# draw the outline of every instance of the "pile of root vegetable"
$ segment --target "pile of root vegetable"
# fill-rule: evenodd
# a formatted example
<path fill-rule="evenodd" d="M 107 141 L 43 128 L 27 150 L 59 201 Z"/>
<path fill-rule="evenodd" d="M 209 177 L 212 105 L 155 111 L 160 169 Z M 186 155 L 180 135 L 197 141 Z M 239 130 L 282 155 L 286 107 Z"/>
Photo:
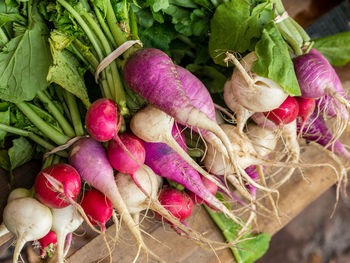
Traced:
<path fill-rule="evenodd" d="M 348 125 L 350 105 L 340 81 L 332 65 L 345 65 L 350 59 L 348 45 L 350 38 L 349 32 L 314 40 L 286 13 L 280 0 L 46 0 L 6 0 L 0 3 L 0 142 L 4 148 L 0 151 L 1 167 L 10 172 L 9 185 L 13 185 L 12 170 L 32 159 L 42 159 L 42 168 L 31 189 L 13 188 L 3 213 L 0 235 L 10 232 L 17 238 L 12 262 L 16 262 L 25 243 L 34 241 L 41 249 L 41 258 L 57 255 L 57 262 L 62 262 L 69 249 L 73 233 L 83 222 L 106 239 L 106 222 L 112 219 L 117 226 L 122 221 L 138 244 L 138 254 L 143 253 L 162 261 L 143 241 L 141 218 L 148 212 L 156 214 L 155 219 L 170 225 L 177 233 L 204 248 L 215 250 L 231 248 L 237 262 L 253 262 L 268 250 L 268 235 L 250 233 L 258 211 L 266 216 L 279 218 L 278 205 L 278 188 L 289 180 L 295 171 L 314 166 L 331 166 L 339 179 L 337 195 L 346 181 L 346 161 L 350 159 L 350 154 L 339 139 Z M 186 223 L 195 205 L 203 205 L 222 231 L 227 242 L 212 241 Z M 338 165 L 308 163 L 301 162 L 299 142 L 315 141 Z M 113 248 L 106 242 L 110 261 Z M 263 198 L 270 202 L 269 208 L 262 202 Z"/>

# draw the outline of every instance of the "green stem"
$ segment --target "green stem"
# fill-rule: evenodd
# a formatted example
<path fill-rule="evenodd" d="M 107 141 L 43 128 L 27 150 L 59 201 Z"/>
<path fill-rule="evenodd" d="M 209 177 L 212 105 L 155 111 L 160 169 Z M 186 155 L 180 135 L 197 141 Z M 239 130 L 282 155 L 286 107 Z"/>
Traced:
<path fill-rule="evenodd" d="M 59 164 L 61 160 L 61 157 L 55 154 L 56 155 L 52 155 L 53 157 L 52 165 L 53 164 Z"/>
<path fill-rule="evenodd" d="M 107 17 L 107 22 L 114 38 L 118 46 L 119 46 L 125 42 L 127 41 L 127 39 L 122 31 L 119 26 L 119 24 L 115 16 L 112 5 L 110 1 L 111 0 L 106 0 L 107 8 L 106 19 Z"/>
<path fill-rule="evenodd" d="M 70 137 L 74 137 L 75 135 L 74 131 L 70 124 L 63 115 L 58 109 L 54 103 L 46 96 L 44 92 L 40 91 L 38 93 L 37 91 L 37 96 L 45 105 L 45 106 L 47 109 L 53 116 L 58 122 L 61 126 L 66 135 Z"/>
<path fill-rule="evenodd" d="M 46 158 L 42 166 L 42 169 L 44 169 L 52 165 L 53 163 L 54 155 L 50 155 L 50 156 Z"/>
<path fill-rule="evenodd" d="M 17 128 L 0 123 L 0 130 L 1 130 L 14 134 L 21 136 L 27 137 L 39 145 L 50 151 L 54 149 L 56 147 L 55 146 L 49 143 L 37 135 L 32 132 Z M 59 154 L 63 157 L 67 157 L 66 153 L 64 152 L 60 152 L 56 153 Z"/>
<path fill-rule="evenodd" d="M 106 36 L 111 44 L 112 44 L 113 48 L 116 48 L 118 46 L 111 32 L 102 15 L 101 12 L 98 7 L 95 6 L 95 4 L 93 4 L 93 7 L 99 23 L 101 26 Z"/>
<path fill-rule="evenodd" d="M 133 8 L 130 8 L 129 15 L 130 24 L 130 28 L 132 39 L 137 40 L 139 40 L 138 32 L 138 28 L 136 18 L 134 13 L 132 9 Z"/>
<path fill-rule="evenodd" d="M 41 132 L 54 142 L 59 145 L 65 144 L 65 143 L 71 138 L 61 133 L 52 127 L 39 117 L 30 107 L 26 102 L 20 102 L 22 103 L 17 103 L 16 105 L 26 116 Z"/>
<path fill-rule="evenodd" d="M 234 241 L 231 236 L 233 234 L 228 234 L 226 225 L 221 219 L 219 215 L 219 213 L 215 212 L 205 205 L 203 205 L 207 212 L 218 227 L 221 231 L 228 243 Z M 230 247 L 231 250 L 234 256 L 237 263 L 244 263 L 242 260 L 237 248 L 233 247 Z"/>
<path fill-rule="evenodd" d="M 87 35 L 94 48 L 96 51 L 100 61 L 101 60 L 105 57 L 104 56 L 100 44 L 96 38 L 94 34 L 84 20 L 80 15 L 69 3 L 64 0 L 57 0 L 68 12 L 72 14 L 72 15 L 77 21 Z"/>
<path fill-rule="evenodd" d="M 75 97 L 69 92 L 65 90 L 64 93 L 65 99 L 67 103 L 69 108 L 70 114 L 73 124 L 76 136 L 82 136 L 84 135 L 84 131 L 80 115 L 76 101 Z"/>

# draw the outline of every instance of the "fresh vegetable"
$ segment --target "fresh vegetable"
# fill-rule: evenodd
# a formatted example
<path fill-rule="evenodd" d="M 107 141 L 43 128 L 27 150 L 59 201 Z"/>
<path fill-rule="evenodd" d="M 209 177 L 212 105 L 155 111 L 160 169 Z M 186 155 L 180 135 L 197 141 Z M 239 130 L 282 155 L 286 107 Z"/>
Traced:
<path fill-rule="evenodd" d="M 48 234 L 47 234 L 43 237 L 37 240 L 40 246 L 40 256 L 41 258 L 45 258 L 46 256 L 51 257 L 56 248 L 57 244 L 57 236 L 55 232 L 51 230 L 50 230 Z"/>
<path fill-rule="evenodd" d="M 93 225 L 98 225 L 103 233 L 107 227 L 105 225 L 112 215 L 113 211 L 111 201 L 107 198 L 100 192 L 94 189 L 91 189 L 84 192 L 82 199 L 80 202 L 80 204 L 84 210 L 85 213 Z"/>
<path fill-rule="evenodd" d="M 17 263 L 20 252 L 24 245 L 28 241 L 33 241 L 39 239 L 43 237 L 50 231 L 52 224 L 52 215 L 50 209 L 42 204 L 38 201 L 33 198 L 26 197 L 13 200 L 7 204 L 4 210 L 3 216 L 3 220 L 6 227 L 11 233 L 17 237 L 17 241 L 13 257 L 13 263 Z"/>
<path fill-rule="evenodd" d="M 203 183 L 203 184 L 208 190 L 212 195 L 215 195 L 218 190 L 218 186 L 206 178 L 202 176 L 201 175 L 201 179 Z M 209 206 L 210 206 L 210 204 L 195 194 L 191 192 L 189 192 L 189 196 L 190 196 L 194 204 L 199 205 L 204 203 Z"/>
<path fill-rule="evenodd" d="M 56 209 L 51 209 L 53 218 L 52 223 L 52 230 L 56 232 L 57 238 L 57 259 L 59 263 L 64 263 L 64 249 L 65 245 L 66 237 L 69 233 L 73 232 L 83 223 L 83 219 L 75 208 L 71 205 L 62 208 Z"/>
<path fill-rule="evenodd" d="M 299 113 L 299 104 L 295 98 L 293 97 L 288 96 L 285 100 L 279 107 L 272 110 L 264 113 L 267 117 L 269 119 L 279 125 L 282 124 L 287 124 L 295 120 Z"/>
<path fill-rule="evenodd" d="M 305 124 L 308 119 L 314 111 L 315 109 L 316 104 L 314 99 L 307 99 L 300 97 L 296 97 L 299 107 L 299 110 L 298 117 L 300 117 L 302 121 L 302 125 L 300 129 L 302 131 Z M 300 136 L 301 133 L 299 132 L 298 136 Z M 333 107 L 327 107 L 330 109 Z"/>
<path fill-rule="evenodd" d="M 72 166 L 67 164 L 62 163 L 60 164 L 53 165 L 44 169 L 38 174 L 36 178 L 34 187 L 36 196 L 41 202 L 51 208 L 62 208 L 67 206 L 75 201 L 79 194 L 81 187 L 81 181 L 79 173 Z"/>

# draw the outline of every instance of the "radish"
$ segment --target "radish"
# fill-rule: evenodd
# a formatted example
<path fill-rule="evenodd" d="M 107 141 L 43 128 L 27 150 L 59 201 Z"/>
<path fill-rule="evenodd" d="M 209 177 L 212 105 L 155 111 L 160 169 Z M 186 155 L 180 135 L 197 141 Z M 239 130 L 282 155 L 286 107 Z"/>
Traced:
<path fill-rule="evenodd" d="M 73 232 L 81 225 L 84 220 L 73 206 L 69 204 L 69 206 L 63 208 L 57 209 L 52 209 L 52 215 L 53 219 L 52 224 L 52 229 L 57 235 L 57 259 L 59 263 L 64 263 L 64 250 L 66 237 L 69 233 Z"/>
<path fill-rule="evenodd" d="M 170 188 L 164 188 L 160 193 L 158 198 L 160 203 L 174 216 L 180 220 L 182 222 L 186 220 L 192 213 L 193 209 L 193 202 L 192 200 L 185 192 Z"/>
<path fill-rule="evenodd" d="M 316 104 L 314 99 L 308 99 L 300 97 L 296 97 L 299 107 L 299 112 L 298 116 L 300 117 L 302 121 L 302 125 L 301 126 L 300 131 L 302 131 L 304 127 L 306 122 L 313 112 L 314 112 Z M 298 136 L 299 137 L 301 133 L 299 131 Z M 331 109 L 331 107 L 328 108 Z"/>
<path fill-rule="evenodd" d="M 106 228 L 105 223 L 111 218 L 113 211 L 111 201 L 107 198 L 100 192 L 94 189 L 84 191 L 84 194 L 80 203 L 90 221 L 94 225 L 98 225 L 103 233 Z"/>
<path fill-rule="evenodd" d="M 12 201 L 13 200 L 20 198 L 26 197 L 30 197 L 32 194 L 30 190 L 23 188 L 17 188 L 13 190 L 12 190 L 8 197 L 7 201 L 8 203 Z"/>
<path fill-rule="evenodd" d="M 242 134 L 245 125 L 248 119 L 255 113 L 247 109 L 237 102 L 232 91 L 231 84 L 232 86 L 232 80 L 227 80 L 224 86 L 224 92 L 223 94 L 225 103 L 229 109 L 233 111 L 235 114 L 237 125 L 238 130 L 239 134 Z"/>
<path fill-rule="evenodd" d="M 40 171 L 36 178 L 34 186 L 36 197 L 44 204 L 51 208 L 62 208 L 67 206 L 73 202 L 78 197 L 81 187 L 81 180 L 79 175 L 77 171 L 71 166 L 67 164 L 62 163 L 58 164 L 52 165 Z"/>
<path fill-rule="evenodd" d="M 113 169 L 108 160 L 106 152 L 103 146 L 98 142 L 90 138 L 83 138 L 74 144 L 69 154 L 69 161 L 79 172 L 83 180 L 96 189 L 106 195 L 106 196 L 111 202 L 113 206 L 119 213 L 125 221 L 126 224 L 138 243 L 140 249 L 141 247 L 147 252 L 151 252 L 153 256 L 157 257 L 147 248 L 143 241 L 139 227 L 134 221 L 130 214 L 126 205 L 121 196 L 118 188 L 114 180 Z"/>
<path fill-rule="evenodd" d="M 48 234 L 41 238 L 37 240 L 39 244 L 40 248 L 40 256 L 41 258 L 45 258 L 46 256 L 51 257 L 56 248 L 57 244 L 57 236 L 55 232 L 51 230 L 50 230 Z"/>
<path fill-rule="evenodd" d="M 277 83 L 270 79 L 259 76 L 252 72 L 252 65 L 258 59 L 254 51 L 243 57 L 241 64 L 232 54 L 227 53 L 226 62 L 231 61 L 236 66 L 230 80 L 231 84 L 230 89 L 228 87 L 225 93 L 225 96 L 234 97 L 237 102 L 249 111 L 256 112 L 264 112 L 272 110 L 279 107 L 288 96 Z M 231 91 L 232 95 L 228 95 Z"/>
<path fill-rule="evenodd" d="M 260 157 L 265 157 L 272 152 L 275 148 L 277 144 L 278 138 L 277 136 L 272 130 L 261 127 L 253 123 L 250 123 L 247 127 L 246 134 L 247 136 L 250 140 L 253 145 L 255 150 Z"/>
<path fill-rule="evenodd" d="M 203 184 L 208 190 L 212 195 L 215 195 L 218 189 L 218 186 L 206 178 L 202 176 L 201 175 L 201 179 L 203 183 Z M 211 205 L 206 201 L 202 199 L 202 198 L 198 196 L 194 193 L 193 192 L 189 192 L 189 195 L 190 197 L 193 201 L 193 203 L 199 205 L 204 203 L 209 206 Z"/>
<path fill-rule="evenodd" d="M 96 140 L 102 142 L 108 141 L 115 137 L 118 133 L 120 128 L 121 122 L 121 116 L 119 113 L 115 104 L 112 100 L 105 98 L 101 98 L 92 103 L 88 110 L 86 114 L 86 118 L 85 123 L 86 123 L 86 127 L 90 135 Z"/>
<path fill-rule="evenodd" d="M 135 136 L 131 134 L 125 134 L 125 133 L 119 136 L 121 137 L 116 137 L 116 139 L 109 142 L 108 148 L 107 152 L 109 161 L 113 168 L 120 172 L 130 174 L 133 179 L 138 186 L 141 187 L 134 176 L 134 174 L 140 167 L 144 163 L 145 157 L 145 150 L 143 144 L 141 140 Z"/>
<path fill-rule="evenodd" d="M 148 106 L 136 113 L 131 120 L 130 127 L 134 134 L 138 137 L 146 142 L 159 143 L 164 143 L 170 147 L 186 162 L 197 171 L 208 179 L 215 183 L 219 186 L 225 188 L 220 185 L 200 166 L 186 153 L 187 149 L 185 143 L 184 145 L 185 139 L 184 138 L 176 141 L 173 136 L 176 132 L 176 128 L 174 125 L 174 119 L 162 111 L 158 109 L 151 105 Z M 182 146 L 178 144 L 182 144 Z"/>
<path fill-rule="evenodd" d="M 170 58 L 163 52 L 159 50 L 151 48 L 144 48 L 136 51 L 129 57 L 124 67 L 124 76 L 128 87 L 146 99 L 152 104 L 172 117 L 177 121 L 191 127 L 195 127 L 206 130 L 213 133 L 221 140 L 225 147 L 222 152 L 226 151 L 231 162 L 235 164 L 235 157 L 231 151 L 232 147 L 227 137 L 217 124 L 204 113 L 193 105 L 185 92 L 178 76 L 176 68 Z"/>
<path fill-rule="evenodd" d="M 268 119 L 279 125 L 284 124 L 286 124 L 290 123 L 295 120 L 298 115 L 299 111 L 299 105 L 296 99 L 293 97 L 288 96 L 284 102 L 277 108 L 273 110 L 268 112 L 264 112 Z"/>
<path fill-rule="evenodd" d="M 17 263 L 20 252 L 24 245 L 28 241 L 33 241 L 39 239 L 43 237 L 50 231 L 52 224 L 52 215 L 50 209 L 42 204 L 38 201 L 33 198 L 28 197 L 24 197 L 13 200 L 7 204 L 4 210 L 3 215 L 3 220 L 6 227 L 11 233 L 17 237 L 17 241 L 13 257 L 13 263 Z"/>
<path fill-rule="evenodd" d="M 167 145 L 163 143 L 153 143 L 145 142 L 144 144 L 146 151 L 146 155 L 145 164 L 149 166 L 155 173 L 162 177 L 164 177 L 182 185 L 187 189 L 194 193 L 225 214 L 240 224 L 241 222 L 218 200 L 210 193 L 201 180 L 200 176 L 197 172 L 174 151 Z"/>

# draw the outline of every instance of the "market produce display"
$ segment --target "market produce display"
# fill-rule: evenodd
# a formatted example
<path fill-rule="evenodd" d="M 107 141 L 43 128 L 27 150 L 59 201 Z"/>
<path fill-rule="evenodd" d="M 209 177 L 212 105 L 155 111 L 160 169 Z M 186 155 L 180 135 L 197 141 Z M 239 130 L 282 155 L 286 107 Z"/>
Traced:
<path fill-rule="evenodd" d="M 42 167 L 31 189 L 16 188 L 12 190 L 3 214 L 0 236 L 10 232 L 17 238 L 12 262 L 17 262 L 25 242 L 33 242 L 39 246 L 41 258 L 56 256 L 57 262 L 64 262 L 72 240 L 72 234 L 83 222 L 104 238 L 108 252 L 105 256 L 112 262 L 112 249 L 106 239 L 106 223 L 112 220 L 118 228 L 122 221 L 139 246 L 134 262 L 142 252 L 154 260 L 163 261 L 143 240 L 142 218 L 148 213 L 154 213 L 154 219 L 170 225 L 174 231 L 205 249 L 217 250 L 230 248 L 237 262 L 254 262 L 267 251 L 270 238 L 267 234 L 251 232 L 258 213 L 280 219 L 278 207 L 279 187 L 287 182 L 297 169 L 329 165 L 338 179 L 337 198 L 347 181 L 345 164 L 350 158 L 350 153 L 340 140 L 349 122 L 350 102 L 332 65 L 344 65 L 350 61 L 349 49 L 350 31 L 320 39 L 311 39 L 300 25 L 287 15 L 281 0 L 28 0 L 6 0 L 0 2 L 0 144 L 0 166 L 10 172 L 9 184 L 13 186 L 12 170 L 33 159 L 42 159 Z M 186 223 L 195 205 L 202 205 L 222 232 L 227 242 L 212 240 Z M 301 162 L 299 143 L 305 141 L 318 143 L 337 165 Z M 113 243 L 120 242 L 117 232 Z"/>

